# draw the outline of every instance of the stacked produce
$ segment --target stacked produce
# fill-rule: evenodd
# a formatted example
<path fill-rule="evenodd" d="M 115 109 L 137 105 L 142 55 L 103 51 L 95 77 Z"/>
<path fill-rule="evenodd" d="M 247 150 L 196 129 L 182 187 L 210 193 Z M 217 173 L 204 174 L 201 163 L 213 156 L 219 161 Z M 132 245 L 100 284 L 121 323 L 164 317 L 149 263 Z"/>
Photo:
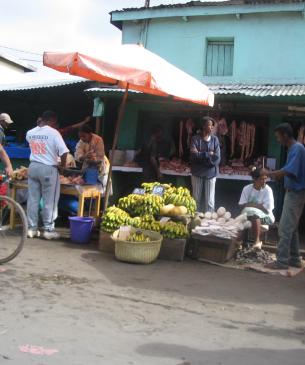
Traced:
<path fill-rule="evenodd" d="M 165 206 L 160 210 L 162 215 L 174 216 L 183 215 L 187 214 L 194 215 L 196 208 L 196 202 L 192 197 L 190 192 L 187 188 L 183 187 L 179 187 L 177 188 L 169 184 L 163 184 L 156 182 L 152 183 L 143 183 L 142 186 L 145 189 L 146 193 L 151 193 L 155 186 L 160 186 L 164 188 L 164 193 L 163 197 Z M 174 210 L 172 209 L 176 207 L 180 209 Z M 187 210 L 183 209 L 184 206 Z"/>
<path fill-rule="evenodd" d="M 126 240 L 129 242 L 134 242 L 132 243 L 138 242 L 136 243 L 150 242 L 150 238 L 140 231 L 137 231 L 135 232 L 130 233 Z"/>
<path fill-rule="evenodd" d="M 161 233 L 163 237 L 171 239 L 180 238 L 187 238 L 188 236 L 188 232 L 187 227 L 184 223 L 178 222 L 168 221 L 167 223 L 161 224 Z"/>
<path fill-rule="evenodd" d="M 140 195 L 135 194 L 131 194 L 126 197 L 120 199 L 118 203 L 118 207 L 127 211 L 132 215 L 143 215 L 147 214 L 156 215 L 160 213 L 160 209 L 164 204 L 163 198 L 159 196 L 150 194 Z"/>
<path fill-rule="evenodd" d="M 130 224 L 130 220 L 131 218 L 128 213 L 114 206 L 107 208 L 106 212 L 103 219 L 101 226 L 103 231 L 111 233 L 120 228 L 120 226 Z"/>
<path fill-rule="evenodd" d="M 141 186 L 145 189 L 145 194 L 131 194 L 118 200 L 118 207 L 114 206 L 107 209 L 102 222 L 101 228 L 105 231 L 111 233 L 120 228 L 120 226 L 127 225 L 137 228 L 159 232 L 166 238 L 186 238 L 188 234 L 187 226 L 181 222 L 174 222 L 169 219 L 159 221 L 157 219 L 160 215 L 164 215 L 168 217 L 181 216 L 188 214 L 194 214 L 196 208 L 196 204 L 189 191 L 185 188 L 175 188 L 168 184 L 152 183 L 145 183 Z M 164 189 L 164 197 L 152 194 L 154 186 L 162 186 Z"/>
<path fill-rule="evenodd" d="M 230 239 L 234 239 L 238 237 L 243 230 L 251 228 L 251 222 L 247 220 L 247 215 L 245 214 L 240 215 L 234 219 L 231 217 L 231 213 L 227 212 L 225 208 L 221 207 L 214 213 L 209 212 L 205 213 L 203 219 L 196 218 L 196 222 L 197 226 L 192 230 L 193 233 L 205 236 L 209 235 L 221 238 Z"/>
<path fill-rule="evenodd" d="M 187 208 L 187 213 L 193 216 L 196 210 L 196 203 L 194 199 L 192 197 L 189 190 L 187 188 L 181 187 L 175 188 L 177 187 L 171 187 L 167 189 L 166 188 L 164 195 L 164 201 L 166 205 L 171 204 L 175 205 L 180 207 L 183 206 Z"/>

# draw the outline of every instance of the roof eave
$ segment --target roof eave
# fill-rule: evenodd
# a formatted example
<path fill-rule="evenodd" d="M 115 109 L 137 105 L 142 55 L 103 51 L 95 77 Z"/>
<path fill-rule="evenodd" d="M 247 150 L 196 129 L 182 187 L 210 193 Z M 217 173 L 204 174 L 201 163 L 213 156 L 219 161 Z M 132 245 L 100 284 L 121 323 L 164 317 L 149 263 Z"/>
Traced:
<path fill-rule="evenodd" d="M 244 4 L 232 6 L 233 5 L 211 6 L 195 6 L 172 8 L 157 8 L 137 9 L 139 10 L 131 9 L 132 10 L 125 9 L 122 11 L 114 11 L 110 12 L 111 19 L 111 23 L 118 28 L 122 30 L 122 23 L 125 21 L 130 21 L 160 18 L 205 16 L 212 16 L 231 15 L 242 14 L 265 13 L 290 12 L 304 12 L 304 3 L 289 3 L 285 4 L 281 3 L 280 4 L 274 3 L 276 4 Z"/>

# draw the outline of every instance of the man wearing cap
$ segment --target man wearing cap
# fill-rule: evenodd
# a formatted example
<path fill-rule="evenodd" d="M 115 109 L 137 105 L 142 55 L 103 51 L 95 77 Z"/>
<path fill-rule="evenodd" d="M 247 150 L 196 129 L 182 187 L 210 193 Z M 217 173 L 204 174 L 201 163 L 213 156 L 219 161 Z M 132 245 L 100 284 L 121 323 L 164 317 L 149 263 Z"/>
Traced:
<path fill-rule="evenodd" d="M 7 129 L 9 125 L 13 123 L 13 122 L 9 114 L 5 113 L 1 113 L 0 116 L 0 145 L 3 145 L 5 140 L 5 132 L 4 134 L 5 129 Z"/>

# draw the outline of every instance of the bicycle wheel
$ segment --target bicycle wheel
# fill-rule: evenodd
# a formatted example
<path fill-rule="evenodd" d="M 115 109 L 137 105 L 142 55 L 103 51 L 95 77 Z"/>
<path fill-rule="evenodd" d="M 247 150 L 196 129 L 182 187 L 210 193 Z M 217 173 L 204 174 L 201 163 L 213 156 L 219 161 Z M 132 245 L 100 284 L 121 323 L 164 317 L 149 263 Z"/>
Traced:
<path fill-rule="evenodd" d="M 15 201 L 11 198 L 6 196 L 0 196 L 0 264 L 2 264 L 12 260 L 19 254 L 22 249 L 27 236 L 27 219 L 24 211 L 20 204 Z M 12 219 L 14 216 L 14 225 Z"/>

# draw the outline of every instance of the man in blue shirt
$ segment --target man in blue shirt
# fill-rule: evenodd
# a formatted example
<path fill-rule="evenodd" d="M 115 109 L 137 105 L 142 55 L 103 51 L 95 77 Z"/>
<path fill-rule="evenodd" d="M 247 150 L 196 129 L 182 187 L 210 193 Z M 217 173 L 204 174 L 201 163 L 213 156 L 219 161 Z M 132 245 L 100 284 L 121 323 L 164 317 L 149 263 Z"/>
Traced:
<path fill-rule="evenodd" d="M 305 203 L 305 147 L 294 139 L 292 127 L 288 123 L 284 123 L 277 126 L 275 130 L 276 137 L 279 143 L 288 149 L 287 161 L 281 170 L 266 173 L 271 177 L 278 179 L 284 178 L 284 186 L 286 190 L 281 218 L 279 226 L 279 234 L 280 240 L 277 249 L 277 261 L 265 266 L 274 269 L 286 269 L 290 266 L 302 268 L 302 260 L 299 251 L 299 238 L 298 227 L 300 218 L 302 214 Z"/>

